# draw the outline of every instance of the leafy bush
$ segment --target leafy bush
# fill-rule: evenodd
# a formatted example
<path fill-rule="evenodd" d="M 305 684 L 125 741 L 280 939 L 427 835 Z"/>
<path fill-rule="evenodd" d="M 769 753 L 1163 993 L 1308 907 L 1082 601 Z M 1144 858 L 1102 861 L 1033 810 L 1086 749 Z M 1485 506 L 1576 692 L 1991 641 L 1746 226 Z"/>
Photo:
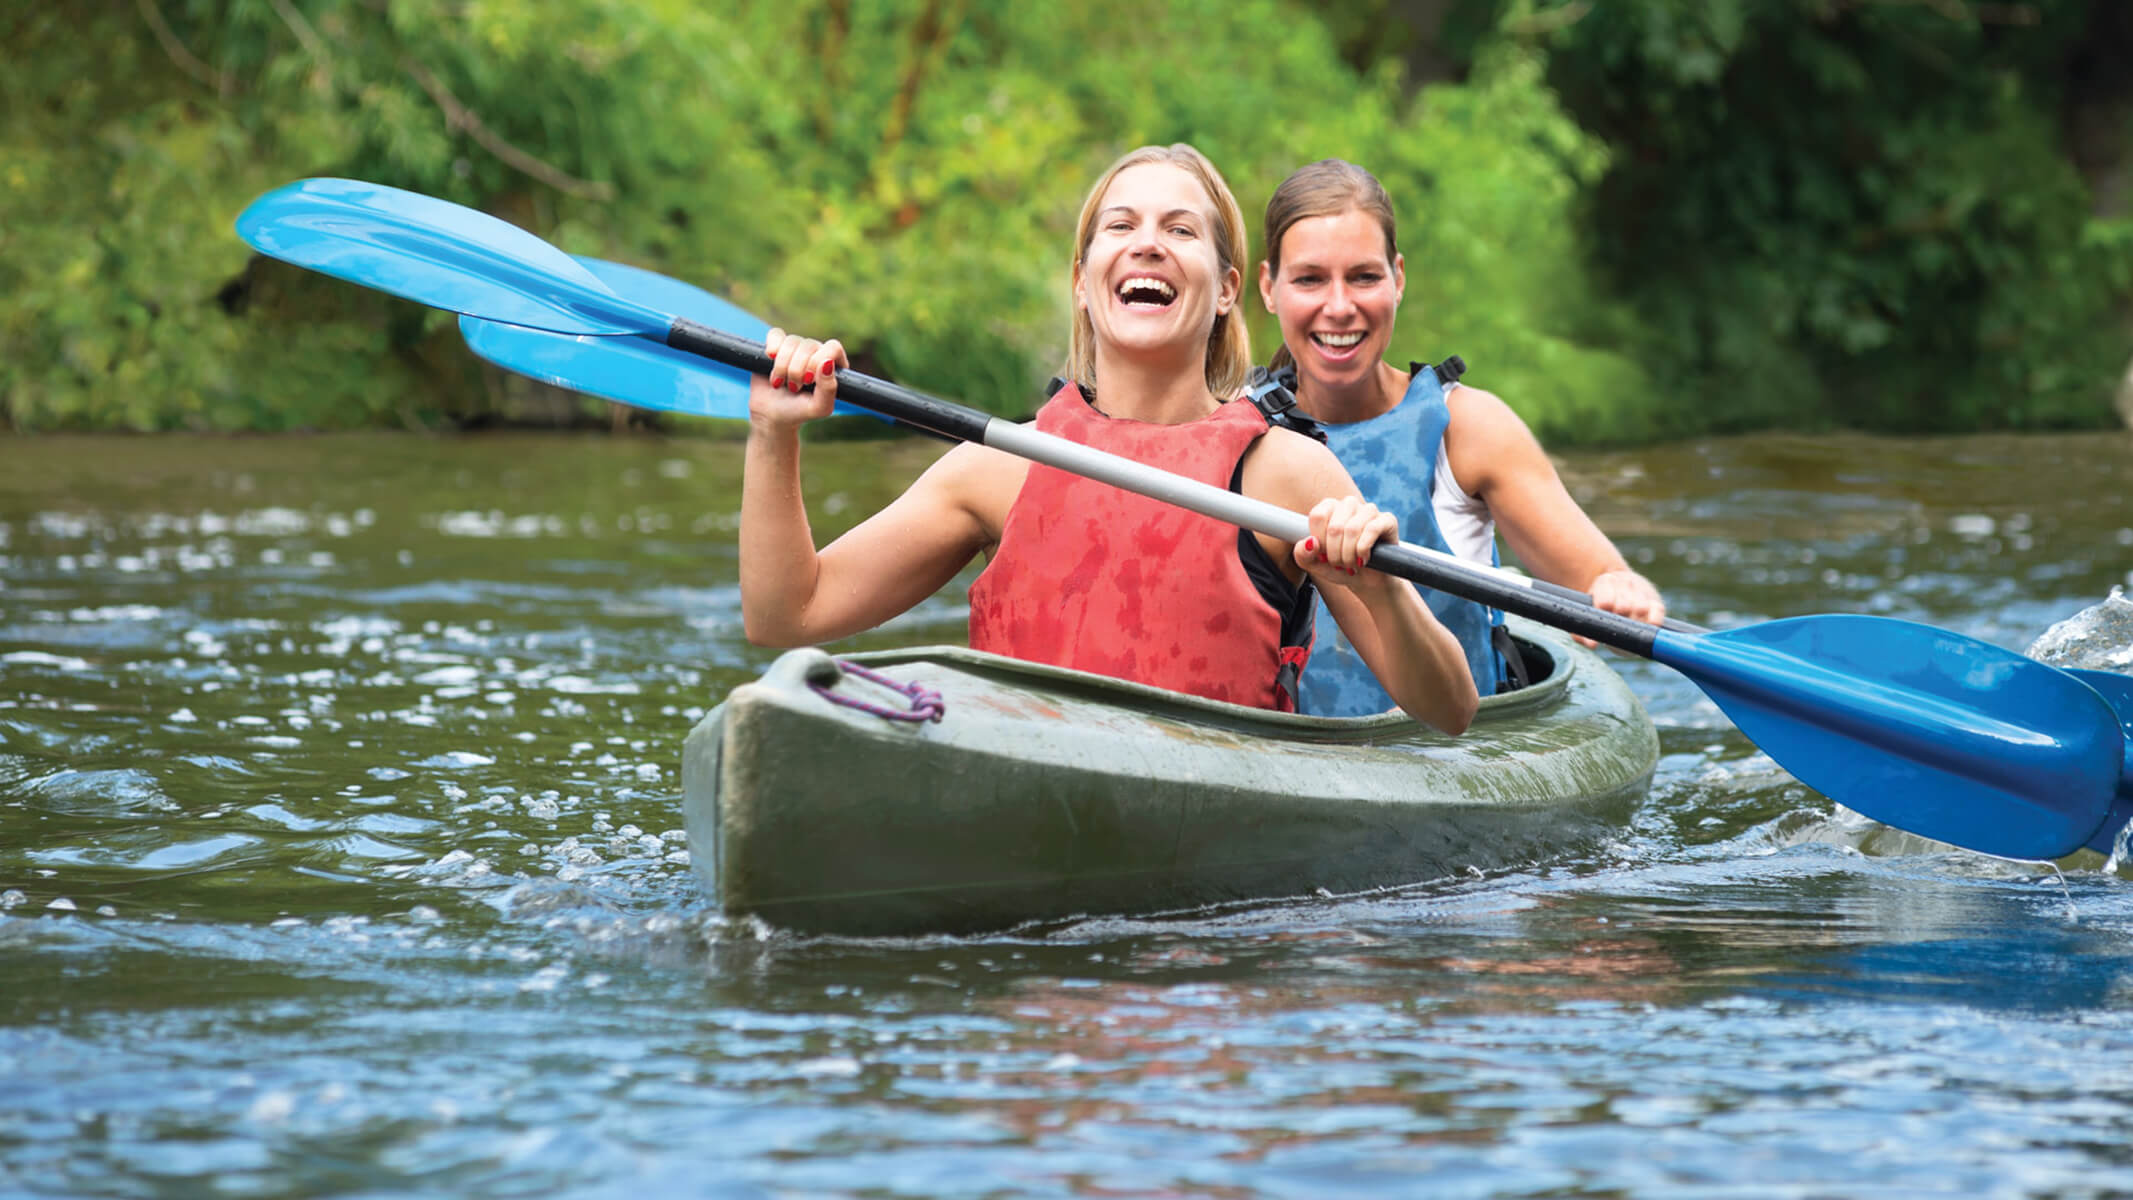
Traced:
<path fill-rule="evenodd" d="M 160 27 L 128 11 L 30 16 L 10 34 L 4 137 L 12 202 L 35 220 L 9 223 L 0 392 L 15 427 L 281 429 L 492 418 L 508 396 L 458 349 L 447 318 L 257 261 L 230 235 L 230 220 L 259 191 L 303 174 L 350 174 L 481 206 L 539 230 L 568 249 L 634 262 L 703 284 L 792 327 L 841 334 L 870 367 L 1002 413 L 1028 412 L 1064 353 L 1071 226 L 1085 187 L 1112 156 L 1143 142 L 1193 141 L 1223 165 L 1253 219 L 1268 189 L 1297 163 L 1335 153 L 1381 168 L 1404 203 L 1427 213 L 1412 244 L 1432 263 L 1403 337 L 1424 357 L 1455 341 L 1509 396 L 1565 430 L 1635 428 L 1608 416 L 1639 392 L 1630 362 L 1580 340 L 1595 324 L 1568 242 L 1569 204 L 1602 160 L 1552 104 L 1531 56 L 1503 55 L 1468 88 L 1438 87 L 1413 106 L 1387 71 L 1358 76 L 1315 22 L 1278 0 L 970 6 L 927 0 L 875 5 L 491 0 L 328 0 L 310 5 L 161 0 Z"/>
<path fill-rule="evenodd" d="M 2059 127 L 2068 104 L 2067 64 L 2113 1 L 2011 5 L 1838 4 L 1815 0 L 1628 0 L 1558 25 L 1547 36 L 1551 76 L 1569 105 L 1614 147 L 1612 163 L 1579 223 L 1589 252 L 1647 321 L 1652 339 L 1639 350 L 1669 393 L 1698 399 L 1711 428 L 1847 425 L 1908 431 L 2097 426 L 2111 422 L 2110 391 L 2129 349 L 2123 311 L 2133 273 L 2133 222 L 2097 215 Z"/>
<path fill-rule="evenodd" d="M 1347 0 L 1328 11 L 1283 0 L 1099 0 L 1063 6 L 976 0 L 727 0 L 138 0 L 132 4 L 32 7 L 5 29 L 0 95 L 0 419 L 15 428 L 292 429 L 598 420 L 604 405 L 545 393 L 472 361 L 446 316 L 251 257 L 229 225 L 250 198 L 291 178 L 337 173 L 410 188 L 497 212 L 575 251 L 631 262 L 699 283 L 792 328 L 841 335 L 866 367 L 1003 414 L 1028 413 L 1065 352 L 1071 227 L 1085 187 L 1112 157 L 1143 142 L 1192 141 L 1222 165 L 1254 225 L 1267 193 L 1293 166 L 1329 155 L 1379 172 L 1400 208 L 1412 282 L 1395 352 L 1426 359 L 1457 350 L 1552 442 L 1627 440 L 1710 429 L 1839 423 L 1901 429 L 2096 424 L 2106 420 L 2133 260 L 2133 231 L 2087 213 L 2088 193 L 2053 136 L 2050 87 L 2090 4 L 2032 5 L 2049 19 L 2014 33 L 1949 20 L 1946 6 L 1785 0 L 1621 0 L 1600 10 L 1548 0 Z M 1425 9 L 1456 31 L 1457 77 L 1415 86 L 1389 54 L 1415 55 Z M 1277 334 L 1251 303 L 1261 358 Z"/>

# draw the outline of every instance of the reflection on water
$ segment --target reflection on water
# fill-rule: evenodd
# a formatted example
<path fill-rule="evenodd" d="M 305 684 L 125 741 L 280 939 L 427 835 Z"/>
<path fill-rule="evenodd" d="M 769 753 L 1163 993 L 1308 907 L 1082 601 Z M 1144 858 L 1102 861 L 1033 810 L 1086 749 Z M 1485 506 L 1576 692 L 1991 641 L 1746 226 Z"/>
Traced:
<path fill-rule="evenodd" d="M 0 442 L 0 979 L 0 1192 L 30 1194 L 511 1194 L 1321 1196 L 1347 1194 L 2106 1194 L 2133 1190 L 2133 1090 L 2111 1066 L 2133 1048 L 2133 907 L 2120 880 L 2079 859 L 2064 875 L 1919 844 L 1837 814 L 1743 741 L 1691 683 L 1644 662 L 1620 664 L 1661 725 L 1664 755 L 1651 795 L 1619 842 L 1587 858 L 1377 894 L 1151 919 L 1106 918 L 981 940 L 809 941 L 722 918 L 693 889 L 676 804 L 679 741 L 708 704 L 769 660 L 738 632 L 733 535 L 739 447 L 732 442 L 359 437 L 273 440 L 107 439 Z M 1929 440 L 1754 438 L 1571 458 L 1569 483 L 1687 618 L 1720 625 L 1829 610 L 1923 619 L 2016 648 L 2129 578 L 2133 506 L 2119 485 L 2133 440 L 2097 436 Z M 902 443 L 810 447 L 815 528 L 832 533 L 877 508 L 935 452 Z M 954 588 L 858 647 L 959 640 L 965 613 Z"/>

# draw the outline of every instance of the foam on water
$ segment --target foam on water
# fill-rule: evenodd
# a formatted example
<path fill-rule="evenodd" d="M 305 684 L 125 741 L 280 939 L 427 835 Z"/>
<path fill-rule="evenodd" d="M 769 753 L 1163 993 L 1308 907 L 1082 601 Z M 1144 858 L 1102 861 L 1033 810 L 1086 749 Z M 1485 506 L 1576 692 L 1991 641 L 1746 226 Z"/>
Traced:
<path fill-rule="evenodd" d="M 2115 585 L 2104 600 L 2047 628 L 2025 651 L 2030 657 L 2055 666 L 2102 670 L 2133 675 L 2133 600 L 2126 599 L 2123 588 Z"/>

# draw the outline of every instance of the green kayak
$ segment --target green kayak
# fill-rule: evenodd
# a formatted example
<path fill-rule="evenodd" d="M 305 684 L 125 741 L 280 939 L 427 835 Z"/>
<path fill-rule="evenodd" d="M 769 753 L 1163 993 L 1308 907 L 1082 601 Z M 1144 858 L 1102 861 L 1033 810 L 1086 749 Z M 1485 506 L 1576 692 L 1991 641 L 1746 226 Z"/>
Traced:
<path fill-rule="evenodd" d="M 685 818 L 696 875 L 726 912 L 797 932 L 871 936 L 983 932 L 1086 915 L 1152 913 L 1322 893 L 1344 894 L 1554 858 L 1591 846 L 1620 829 L 1647 788 L 1659 746 L 1644 708 L 1611 668 L 1558 633 L 1514 620 L 1514 632 L 1548 674 L 1531 687 L 1485 699 L 1469 732 L 1451 739 L 1398 714 L 1344 720 L 1272 713 L 960 648 L 930 647 L 850 656 L 878 678 L 869 680 L 818 649 L 793 650 L 703 718 L 687 738 L 683 765 Z M 890 684 L 937 693 L 941 717 L 913 720 L 914 700 Z"/>

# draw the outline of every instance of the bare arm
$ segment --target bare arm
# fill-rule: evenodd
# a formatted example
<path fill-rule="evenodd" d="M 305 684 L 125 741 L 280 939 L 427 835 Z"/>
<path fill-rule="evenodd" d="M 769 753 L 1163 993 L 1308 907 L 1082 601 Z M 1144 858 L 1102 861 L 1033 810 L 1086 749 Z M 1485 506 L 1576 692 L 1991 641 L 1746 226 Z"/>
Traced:
<path fill-rule="evenodd" d="M 1338 624 L 1386 691 L 1412 717 L 1455 735 L 1471 723 L 1480 701 L 1462 648 L 1406 581 L 1359 566 L 1377 542 L 1396 540 L 1396 519 L 1357 497 L 1355 484 L 1331 452 L 1317 442 L 1277 428 L 1257 442 L 1245 459 L 1244 492 L 1297 511 L 1309 511 L 1312 533 L 1302 544 L 1269 544 L 1269 552 L 1313 576 Z"/>
<path fill-rule="evenodd" d="M 1448 396 L 1452 417 L 1445 436 L 1445 453 L 1460 488 L 1486 503 L 1499 531 L 1520 562 L 1538 578 L 1590 593 L 1601 609 L 1655 624 L 1665 619 L 1665 603 L 1655 587 L 1628 564 L 1614 545 L 1569 494 L 1549 458 L 1522 419 L 1494 394 L 1462 386 Z"/>
<path fill-rule="evenodd" d="M 751 426 L 745 457 L 739 548 L 743 618 L 748 638 L 758 645 L 793 646 L 834 640 L 870 628 L 909 609 L 940 588 L 996 536 L 985 524 L 986 500 L 999 484 L 998 454 L 971 446 L 956 447 L 926 471 L 903 495 L 817 553 L 805 509 L 800 480 L 800 425 L 828 412 L 835 396 L 834 373 L 821 368 L 843 360 L 836 342 L 820 345 L 773 331 L 768 343 L 776 360 L 771 377 L 756 377 L 751 390 Z M 821 379 L 811 396 L 794 388 Z"/>

